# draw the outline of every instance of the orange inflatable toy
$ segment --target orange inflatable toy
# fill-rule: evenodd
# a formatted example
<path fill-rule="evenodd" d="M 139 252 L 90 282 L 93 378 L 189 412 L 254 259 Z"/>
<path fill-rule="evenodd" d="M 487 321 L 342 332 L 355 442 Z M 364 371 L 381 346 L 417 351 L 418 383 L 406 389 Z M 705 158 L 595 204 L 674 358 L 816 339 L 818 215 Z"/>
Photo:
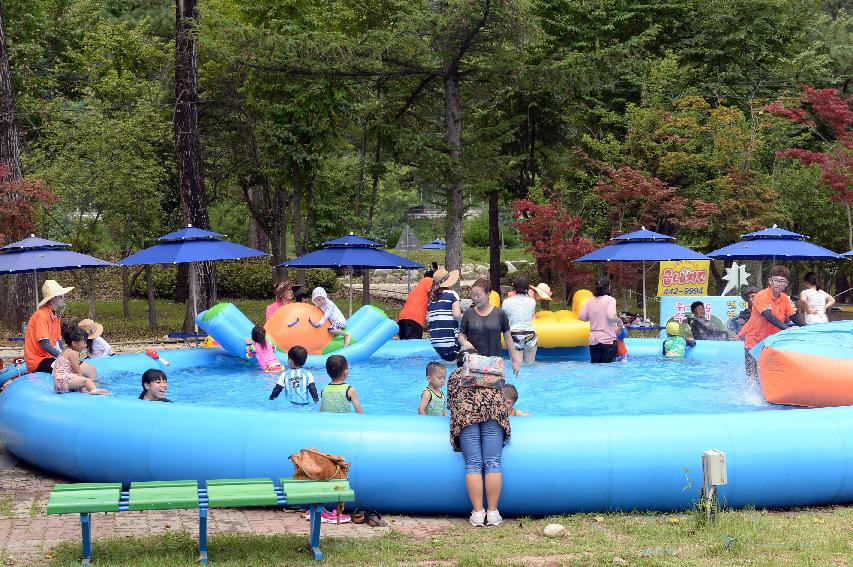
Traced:
<path fill-rule="evenodd" d="M 328 331 L 330 325 L 327 320 L 319 329 L 309 323 L 309 318 L 317 323 L 323 316 L 323 312 L 314 305 L 303 303 L 291 303 L 276 310 L 264 326 L 268 334 L 282 350 L 287 351 L 290 347 L 298 345 L 306 348 L 310 354 L 321 354 L 323 349 L 330 343 L 332 336 Z"/>

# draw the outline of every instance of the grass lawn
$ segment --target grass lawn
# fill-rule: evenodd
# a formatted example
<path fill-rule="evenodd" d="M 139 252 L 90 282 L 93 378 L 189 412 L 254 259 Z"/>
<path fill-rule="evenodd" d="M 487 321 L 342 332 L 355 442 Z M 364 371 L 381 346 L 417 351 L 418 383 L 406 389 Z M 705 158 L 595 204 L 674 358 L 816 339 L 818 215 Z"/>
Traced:
<path fill-rule="evenodd" d="M 686 565 L 717 566 L 740 565 L 796 565 L 845 566 L 853 564 L 853 507 L 839 507 L 786 512 L 771 512 L 750 510 L 722 512 L 716 524 L 704 525 L 692 514 L 589 514 L 520 520 L 498 528 L 478 529 L 459 526 L 431 539 L 421 539 L 394 532 L 372 538 L 323 538 L 322 545 L 329 565 L 449 565 L 472 566 L 509 565 Z M 297 565 L 319 565 L 305 552 L 305 536 L 217 535 L 210 539 L 211 564 L 222 566 Z M 196 541 L 186 534 L 174 533 L 143 539 L 125 538 L 94 541 L 95 564 L 140 567 L 195 565 Z M 63 544 L 57 548 L 50 566 L 79 565 L 80 544 Z M 543 527 L 551 522 L 563 524 L 567 530 L 562 537 L 550 538 L 543 535 Z"/>

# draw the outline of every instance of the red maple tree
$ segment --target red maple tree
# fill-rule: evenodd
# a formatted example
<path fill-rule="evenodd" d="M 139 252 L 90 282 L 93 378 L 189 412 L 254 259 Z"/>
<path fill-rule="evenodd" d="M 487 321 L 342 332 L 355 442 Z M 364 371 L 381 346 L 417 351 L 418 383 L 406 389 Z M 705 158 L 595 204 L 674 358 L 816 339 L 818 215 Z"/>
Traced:
<path fill-rule="evenodd" d="M 803 85 L 802 92 L 796 102 L 797 106 L 788 106 L 789 101 L 780 100 L 764 106 L 764 110 L 794 123 L 806 126 L 819 143 L 817 149 L 791 148 L 778 151 L 777 156 L 794 158 L 804 165 L 817 165 L 821 171 L 821 181 L 833 190 L 833 199 L 844 204 L 846 209 L 848 225 L 848 245 L 853 250 L 853 215 L 850 210 L 853 203 L 853 112 L 851 108 L 853 95 L 842 95 L 841 91 L 833 88 L 816 89 L 808 85 Z"/>
<path fill-rule="evenodd" d="M 34 231 L 38 212 L 49 206 L 59 198 L 48 190 L 42 181 L 27 179 L 0 182 L 0 237 L 0 243 L 5 244 L 24 237 Z M 6 164 L 0 162 L 0 179 L 4 179 L 8 175 L 9 169 Z"/>
<path fill-rule="evenodd" d="M 556 203 L 540 204 L 525 199 L 513 201 L 514 225 L 536 261 L 539 272 L 547 281 L 557 277 L 570 289 L 586 283 L 590 280 L 591 272 L 587 269 L 577 267 L 572 262 L 579 257 L 593 250 L 594 246 L 591 240 L 581 235 L 582 222 L 580 218 L 572 215 L 561 205 Z"/>
<path fill-rule="evenodd" d="M 614 235 L 643 227 L 668 234 L 674 234 L 680 228 L 701 229 L 708 226 L 713 215 L 719 213 L 719 207 L 715 204 L 704 200 L 688 198 L 680 195 L 680 189 L 661 180 L 629 166 L 614 167 L 603 162 L 596 162 L 606 175 L 595 185 L 594 191 L 603 199 L 611 205 L 610 218 Z"/>

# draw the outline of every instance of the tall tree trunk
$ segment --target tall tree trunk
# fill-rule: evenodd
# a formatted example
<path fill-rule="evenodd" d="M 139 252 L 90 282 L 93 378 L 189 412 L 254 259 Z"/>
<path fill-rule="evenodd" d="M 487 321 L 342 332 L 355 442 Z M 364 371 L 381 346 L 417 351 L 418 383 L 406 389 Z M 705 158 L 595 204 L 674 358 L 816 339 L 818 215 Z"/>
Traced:
<path fill-rule="evenodd" d="M 367 130 L 365 127 L 362 132 L 359 150 L 359 168 L 357 177 L 355 201 L 354 206 L 354 211 L 357 219 L 360 216 L 361 204 L 364 186 L 364 175 L 367 147 Z"/>
<path fill-rule="evenodd" d="M 265 251 L 270 243 L 270 239 L 257 219 L 254 215 L 249 214 L 249 247 Z M 249 198 L 257 208 L 263 207 L 262 189 L 258 187 L 250 187 L 248 191 Z"/>
<path fill-rule="evenodd" d="M 155 329 L 157 325 L 156 307 L 154 291 L 153 274 L 153 269 L 151 265 L 145 266 L 146 288 L 146 292 L 148 307 L 148 325 L 151 330 Z"/>
<path fill-rule="evenodd" d="M 97 318 L 96 292 L 95 291 L 95 269 L 92 268 L 87 269 L 88 275 L 87 287 L 88 299 L 88 318 L 94 320 Z"/>
<path fill-rule="evenodd" d="M 500 268 L 501 258 L 499 208 L 499 194 L 497 190 L 493 190 L 489 195 L 489 207 L 488 211 L 489 221 L 489 277 L 492 289 L 500 293 Z"/>
<path fill-rule="evenodd" d="M 204 186 L 198 130 L 198 95 L 197 90 L 198 76 L 196 43 L 192 31 L 199 21 L 197 0 L 176 0 L 175 102 L 174 123 L 176 147 L 176 161 L 184 220 L 197 228 L 210 229 L 206 194 Z M 196 298 L 199 309 L 209 308 L 215 299 L 215 270 L 210 262 L 199 262 L 196 266 Z M 193 328 L 192 301 L 188 301 L 183 329 L 187 331 Z"/>
<path fill-rule="evenodd" d="M 287 259 L 287 240 L 288 218 L 287 196 L 281 189 L 277 193 L 277 205 L 281 220 L 281 226 L 279 240 L 280 257 L 274 261 L 276 266 Z M 277 266 L 276 271 L 277 279 L 286 279 L 286 268 Z"/>
<path fill-rule="evenodd" d="M 130 286 L 129 277 L 129 266 L 122 266 L 121 269 L 122 297 L 122 306 L 123 316 L 126 320 L 130 317 L 129 306 Z"/>
<path fill-rule="evenodd" d="M 370 270 L 365 268 L 362 272 L 362 304 L 367 306 L 370 302 Z"/>
<path fill-rule="evenodd" d="M 848 232 L 848 249 L 853 251 L 853 212 L 851 212 L 851 204 L 849 201 L 845 201 L 845 208 L 847 224 Z"/>
<path fill-rule="evenodd" d="M 303 224 L 302 189 L 301 176 L 298 168 L 294 168 L 294 183 L 293 210 L 294 238 L 295 254 L 297 257 L 303 255 L 305 251 L 303 245 L 304 241 L 303 232 Z M 304 289 L 305 285 L 305 269 L 298 269 L 297 284 Z"/>
<path fill-rule="evenodd" d="M 367 235 L 371 234 L 375 210 L 378 198 L 378 190 L 380 178 L 381 140 L 379 132 L 377 131 L 374 151 L 372 173 L 372 182 L 370 199 L 368 211 L 367 227 Z"/>
<path fill-rule="evenodd" d="M 451 164 L 450 179 L 446 193 L 447 207 L 445 229 L 446 250 L 445 257 L 445 268 L 450 271 L 461 268 L 462 249 L 462 235 L 464 208 L 463 194 L 464 186 L 459 172 L 461 152 L 461 115 L 460 82 L 458 68 L 454 67 L 445 71 L 444 88 L 445 122 L 445 141 L 447 145 Z"/>
<path fill-rule="evenodd" d="M 14 97 L 11 84 L 11 71 L 9 63 L 7 38 L 5 32 L 3 17 L 3 4 L 0 0 L 0 162 L 8 167 L 8 172 L 0 178 L 0 183 L 19 181 L 23 178 L 23 174 L 20 157 L 19 137 Z M 16 329 L 21 328 L 33 308 L 32 302 L 33 294 L 31 274 L 9 275 L 6 282 L 5 304 L 2 309 L 4 321 L 9 328 Z M 10 242 L 24 235 L 7 233 L 6 238 Z"/>

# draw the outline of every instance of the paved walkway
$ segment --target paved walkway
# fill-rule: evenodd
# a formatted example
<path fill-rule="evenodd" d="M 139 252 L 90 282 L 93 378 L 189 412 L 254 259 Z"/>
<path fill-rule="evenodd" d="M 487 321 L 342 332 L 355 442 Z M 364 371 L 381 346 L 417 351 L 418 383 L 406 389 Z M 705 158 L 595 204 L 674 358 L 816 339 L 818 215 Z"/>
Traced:
<path fill-rule="evenodd" d="M 64 480 L 28 466 L 3 450 L 0 445 L 0 565 L 39 565 L 51 556 L 51 548 L 64 541 L 80 542 L 79 515 L 47 516 L 45 512 L 48 496 L 55 482 Z M 167 532 L 184 530 L 194 537 L 198 535 L 198 511 L 181 510 L 98 514 L 93 517 L 93 537 L 100 538 L 127 536 L 143 537 Z M 211 535 L 222 533 L 298 534 L 308 536 L 308 523 L 299 513 L 277 509 L 217 509 L 210 515 L 208 530 Z M 365 524 L 324 524 L 322 529 L 323 537 L 372 537 L 393 530 L 420 538 L 431 537 L 448 528 L 465 523 L 465 518 L 394 516 L 384 516 L 390 527 L 372 528 Z"/>

